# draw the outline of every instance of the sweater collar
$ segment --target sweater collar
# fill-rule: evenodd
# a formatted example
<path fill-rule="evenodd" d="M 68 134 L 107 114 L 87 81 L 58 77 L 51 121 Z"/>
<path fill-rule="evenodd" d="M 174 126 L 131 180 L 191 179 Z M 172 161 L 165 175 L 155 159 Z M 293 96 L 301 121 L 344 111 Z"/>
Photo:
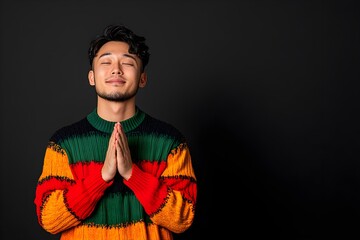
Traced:
<path fill-rule="evenodd" d="M 112 133 L 114 126 L 116 122 L 114 122 L 108 121 L 100 117 L 97 113 L 97 108 L 95 108 L 87 117 L 87 119 L 92 126 L 98 130 L 104 132 L 108 133 Z M 125 132 L 128 132 L 134 129 L 139 126 L 144 119 L 145 117 L 145 113 L 137 107 L 136 106 L 136 111 L 134 116 L 126 120 L 120 122 Z"/>

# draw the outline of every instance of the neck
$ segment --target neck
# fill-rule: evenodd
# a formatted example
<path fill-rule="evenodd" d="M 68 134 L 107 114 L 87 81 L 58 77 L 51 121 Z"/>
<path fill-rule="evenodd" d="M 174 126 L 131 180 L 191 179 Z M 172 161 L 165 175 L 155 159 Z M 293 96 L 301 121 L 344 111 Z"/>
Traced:
<path fill-rule="evenodd" d="M 100 117 L 108 121 L 113 122 L 120 122 L 130 118 L 135 115 L 136 110 L 135 101 L 115 102 L 109 101 L 98 97 L 97 108 L 97 112 Z"/>

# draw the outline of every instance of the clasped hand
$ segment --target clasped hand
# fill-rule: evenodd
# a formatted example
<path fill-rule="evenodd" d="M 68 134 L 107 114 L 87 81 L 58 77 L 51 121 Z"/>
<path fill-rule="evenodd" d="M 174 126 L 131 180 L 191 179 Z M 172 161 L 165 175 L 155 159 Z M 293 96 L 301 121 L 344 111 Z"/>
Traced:
<path fill-rule="evenodd" d="M 113 131 L 110 138 L 105 160 L 104 163 L 101 174 L 103 179 L 108 182 L 112 180 L 115 176 L 117 171 L 124 179 L 128 180 L 131 176 L 132 170 L 132 162 L 130 150 L 128 144 L 127 138 L 123 129 L 120 123 L 115 123 Z"/>

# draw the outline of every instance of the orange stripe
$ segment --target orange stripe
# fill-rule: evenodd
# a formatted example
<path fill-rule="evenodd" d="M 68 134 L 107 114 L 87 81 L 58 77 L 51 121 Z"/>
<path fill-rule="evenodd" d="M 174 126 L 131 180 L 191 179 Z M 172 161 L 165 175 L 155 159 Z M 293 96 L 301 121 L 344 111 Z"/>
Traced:
<path fill-rule="evenodd" d="M 39 179 L 39 181 L 49 176 L 60 176 L 68 178 L 73 180 L 73 176 L 68 162 L 68 158 L 66 154 L 55 151 L 53 148 L 49 147 L 46 150 L 45 154 L 43 167 L 43 171 Z"/>
<path fill-rule="evenodd" d="M 53 192 L 52 192 L 47 201 L 44 205 L 44 207 L 41 212 L 41 222 L 44 229 L 49 232 L 55 234 L 60 232 L 70 227 L 78 225 L 80 223 L 69 211 L 64 202 L 63 191 L 58 190 Z"/>
<path fill-rule="evenodd" d="M 179 175 L 188 176 L 193 178 L 196 179 L 194 171 L 192 166 L 190 153 L 188 147 L 182 147 L 180 146 L 169 155 L 167 161 L 168 165 L 167 169 L 163 172 L 162 176 L 164 177 L 179 176 Z"/>
<path fill-rule="evenodd" d="M 87 226 L 85 225 L 79 226 L 63 233 L 60 240 L 88 239 L 89 240 L 105 239 L 118 240 L 126 239 L 131 240 L 143 240 L 147 239 L 158 240 L 164 240 L 162 239 L 172 240 L 173 238 L 170 232 L 164 228 L 160 228 L 157 226 L 152 224 L 147 226 L 144 222 L 138 222 L 130 225 L 126 227 L 116 227 L 108 228 L 101 226 Z"/>
<path fill-rule="evenodd" d="M 151 217 L 151 219 L 155 224 L 162 225 L 167 225 L 168 229 L 176 233 L 180 233 L 183 232 L 190 227 L 193 221 L 194 217 L 194 205 L 191 203 L 184 200 L 180 192 L 174 191 L 170 195 L 165 205 L 160 212 Z"/>

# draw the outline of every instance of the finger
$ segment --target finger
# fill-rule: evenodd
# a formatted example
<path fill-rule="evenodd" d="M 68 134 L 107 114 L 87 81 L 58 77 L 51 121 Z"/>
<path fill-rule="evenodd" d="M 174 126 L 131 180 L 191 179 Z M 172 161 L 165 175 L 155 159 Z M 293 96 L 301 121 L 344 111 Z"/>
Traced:
<path fill-rule="evenodd" d="M 109 139 L 109 146 L 111 143 L 114 144 L 114 140 L 116 139 L 116 135 L 117 129 L 116 131 L 116 126 L 114 126 L 113 130 Z"/>
<path fill-rule="evenodd" d="M 114 141 L 118 139 L 119 137 L 119 123 L 115 123 L 113 132 L 114 136 Z"/>
<path fill-rule="evenodd" d="M 119 124 L 119 128 L 117 129 L 119 129 L 120 145 L 123 150 L 127 148 L 128 146 L 127 138 L 123 128 L 121 124 Z"/>
<path fill-rule="evenodd" d="M 114 125 L 114 129 L 110 137 L 108 146 L 107 155 L 110 159 L 116 157 L 116 138 L 119 138 L 115 135 L 117 135 L 117 131 Z"/>
<path fill-rule="evenodd" d="M 122 157 L 123 157 L 123 150 L 121 146 L 120 147 L 120 142 L 118 138 L 116 141 L 115 147 L 116 149 L 117 158 Z"/>

